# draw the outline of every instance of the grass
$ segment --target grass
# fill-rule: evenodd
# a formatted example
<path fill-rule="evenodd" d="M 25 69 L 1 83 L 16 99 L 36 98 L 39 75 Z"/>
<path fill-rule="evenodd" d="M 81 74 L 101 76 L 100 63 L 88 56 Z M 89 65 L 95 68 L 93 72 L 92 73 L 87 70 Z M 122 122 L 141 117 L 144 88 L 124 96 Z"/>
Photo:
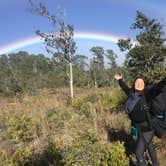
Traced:
<path fill-rule="evenodd" d="M 62 89 L 44 89 L 40 91 L 35 95 L 30 95 L 26 94 L 22 96 L 10 98 L 1 97 L 0 102 L 0 118 L 1 122 L 0 124 L 1 128 L 0 133 L 1 131 L 0 145 L 2 149 L 3 146 L 3 152 L 1 152 L 0 157 L 6 161 L 11 160 L 13 153 L 17 150 L 17 146 L 22 147 L 29 145 L 34 147 L 36 151 L 41 151 L 46 144 L 48 139 L 52 139 L 57 142 L 63 143 L 72 141 L 76 139 L 81 135 L 87 132 L 94 133 L 93 137 L 101 143 L 107 143 L 121 140 L 120 141 L 125 143 L 127 154 L 130 155 L 133 153 L 133 147 L 130 147 L 133 141 L 130 135 L 130 122 L 127 117 L 123 112 L 123 104 L 125 100 L 124 96 L 118 88 L 81 89 L 77 88 L 75 90 L 75 97 L 71 106 L 70 102 L 69 93 L 69 89 L 66 88 Z M 30 141 L 25 139 L 22 143 L 12 143 L 15 137 L 13 137 L 6 135 L 6 138 L 1 135 L 8 131 L 9 122 L 13 118 L 17 117 L 21 117 L 25 115 L 32 117 L 33 125 L 26 128 L 31 134 L 33 129 L 33 139 Z M 161 166 L 165 166 L 166 154 L 165 148 L 166 144 L 165 142 L 155 138 L 155 142 L 157 146 L 157 151 Z M 21 131 L 16 127 L 17 133 Z M 29 125 L 29 124 L 25 119 L 25 124 Z M 16 134 L 13 130 L 12 136 Z"/>

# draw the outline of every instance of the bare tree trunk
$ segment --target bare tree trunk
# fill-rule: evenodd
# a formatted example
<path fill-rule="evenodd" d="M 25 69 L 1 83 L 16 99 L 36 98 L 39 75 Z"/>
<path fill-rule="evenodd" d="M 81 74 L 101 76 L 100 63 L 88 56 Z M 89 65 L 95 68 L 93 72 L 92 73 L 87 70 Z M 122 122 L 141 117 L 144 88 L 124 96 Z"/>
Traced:
<path fill-rule="evenodd" d="M 70 67 L 70 90 L 71 98 L 72 100 L 74 95 L 73 90 L 73 72 L 72 63 L 71 62 L 69 63 Z"/>
<path fill-rule="evenodd" d="M 98 88 L 98 85 L 96 77 L 95 78 L 95 88 Z"/>

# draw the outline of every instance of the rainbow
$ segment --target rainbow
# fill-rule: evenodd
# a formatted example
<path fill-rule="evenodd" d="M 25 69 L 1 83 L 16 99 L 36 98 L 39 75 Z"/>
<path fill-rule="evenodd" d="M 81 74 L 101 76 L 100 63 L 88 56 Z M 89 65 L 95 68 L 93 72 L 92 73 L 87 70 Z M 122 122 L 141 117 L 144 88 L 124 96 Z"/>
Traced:
<path fill-rule="evenodd" d="M 32 45 L 36 44 L 41 43 L 44 41 L 38 36 L 34 37 L 27 38 L 19 41 L 17 41 L 13 43 L 11 43 L 7 45 L 0 47 L 0 55 L 3 54 L 9 53 L 15 50 L 19 50 L 18 49 L 26 47 Z M 74 38 L 77 39 L 95 40 L 110 42 L 117 43 L 118 39 L 124 38 L 124 37 L 107 34 L 95 33 L 78 32 L 76 34 L 75 32 Z M 134 44 L 134 41 L 133 42 Z"/>

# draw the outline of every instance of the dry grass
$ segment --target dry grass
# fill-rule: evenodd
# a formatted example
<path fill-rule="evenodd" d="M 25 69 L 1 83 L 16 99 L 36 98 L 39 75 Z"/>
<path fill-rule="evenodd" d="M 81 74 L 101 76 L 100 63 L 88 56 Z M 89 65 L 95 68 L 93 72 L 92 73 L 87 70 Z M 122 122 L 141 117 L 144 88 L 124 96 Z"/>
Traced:
<path fill-rule="evenodd" d="M 0 100 L 0 116 L 4 116 L 9 117 L 16 113 L 21 112 L 31 113 L 34 117 L 38 116 L 42 116 L 42 113 L 48 110 L 50 110 L 56 107 L 64 108 L 65 109 L 69 107 L 69 89 L 65 88 L 67 89 L 53 89 L 47 90 L 47 89 L 39 91 L 37 95 L 31 96 L 33 95 L 26 95 L 19 97 L 7 98 L 1 97 Z M 92 127 L 98 136 L 101 141 L 101 142 L 105 142 L 109 141 L 109 133 L 108 128 L 116 131 L 117 130 L 124 130 L 127 134 L 129 131 L 129 127 L 130 123 L 128 119 L 124 114 L 125 113 L 118 113 L 114 112 L 104 111 L 103 107 L 103 103 L 99 100 L 97 104 L 97 105 L 90 104 L 90 110 L 89 110 L 93 118 L 92 125 L 90 128 Z M 114 95 L 118 93 L 119 89 L 101 88 L 97 88 L 99 89 L 75 89 L 75 97 L 76 99 L 90 95 L 109 94 L 110 94 Z M 166 166 L 166 137 L 161 140 L 160 140 L 156 138 L 155 141 L 157 148 L 158 157 L 160 162 L 160 166 Z M 61 136 L 61 138 L 66 139 L 67 136 L 70 137 L 70 134 L 65 134 L 67 135 Z M 83 130 L 81 131 L 87 130 L 81 126 L 80 131 Z M 68 133 L 68 131 L 66 128 L 66 133 Z M 42 119 L 43 121 L 43 117 L 39 117 Z M 95 108 L 97 107 L 98 109 Z M 108 127 L 107 129 L 106 126 Z"/>
<path fill-rule="evenodd" d="M 63 107 L 67 104 L 66 103 L 65 97 L 58 92 L 53 91 L 49 90 L 42 90 L 44 91 L 40 91 L 37 95 L 31 96 L 33 95 L 25 95 L 20 97 L 6 98 L 1 97 L 0 102 L 0 112 L 8 110 L 10 112 L 16 111 L 17 112 L 21 111 L 30 112 L 34 112 L 42 110 L 48 110 L 57 107 Z"/>

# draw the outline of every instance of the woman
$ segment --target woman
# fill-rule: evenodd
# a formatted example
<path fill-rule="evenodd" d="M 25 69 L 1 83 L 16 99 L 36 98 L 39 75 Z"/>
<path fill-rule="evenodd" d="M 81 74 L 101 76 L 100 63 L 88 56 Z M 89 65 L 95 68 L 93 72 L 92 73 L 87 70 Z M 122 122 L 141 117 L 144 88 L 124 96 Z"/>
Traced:
<path fill-rule="evenodd" d="M 153 166 L 158 166 L 157 156 L 154 147 L 152 143 L 152 139 L 154 135 L 154 130 L 151 126 L 148 116 L 147 109 L 147 103 L 150 103 L 152 100 L 154 98 L 159 94 L 164 85 L 166 85 L 166 77 L 161 81 L 157 84 L 153 86 L 150 88 L 145 88 L 145 84 L 143 79 L 142 78 L 138 78 L 135 80 L 133 89 L 129 88 L 124 82 L 121 75 L 119 74 L 115 74 L 114 77 L 118 81 L 120 86 L 127 95 L 128 99 L 126 103 L 126 110 L 125 110 L 131 120 L 132 125 L 133 125 L 137 128 L 139 136 L 138 137 L 136 146 L 136 150 L 135 152 L 138 164 L 138 166 L 146 166 L 146 163 L 144 153 L 147 148 L 150 155 Z"/>

